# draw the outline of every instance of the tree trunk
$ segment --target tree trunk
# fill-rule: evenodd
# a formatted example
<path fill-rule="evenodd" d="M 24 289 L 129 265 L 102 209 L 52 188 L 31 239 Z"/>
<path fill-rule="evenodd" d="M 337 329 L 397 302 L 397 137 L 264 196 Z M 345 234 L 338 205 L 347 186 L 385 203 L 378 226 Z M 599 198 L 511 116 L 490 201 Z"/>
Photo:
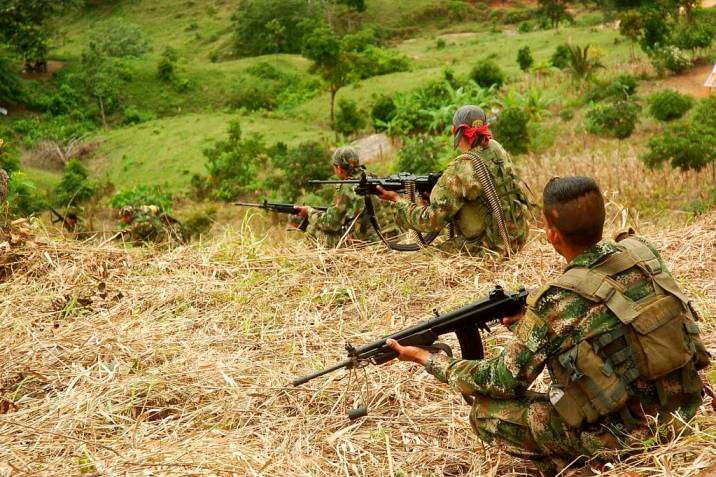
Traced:
<path fill-rule="evenodd" d="M 335 119 L 334 109 L 335 97 L 337 93 L 337 88 L 333 85 L 331 85 L 330 90 L 330 119 L 331 127 L 333 127 Z"/>
<path fill-rule="evenodd" d="M 98 102 L 100 110 L 102 121 L 103 127 L 106 128 L 107 126 L 106 118 L 103 100 L 102 95 L 98 96 Z"/>

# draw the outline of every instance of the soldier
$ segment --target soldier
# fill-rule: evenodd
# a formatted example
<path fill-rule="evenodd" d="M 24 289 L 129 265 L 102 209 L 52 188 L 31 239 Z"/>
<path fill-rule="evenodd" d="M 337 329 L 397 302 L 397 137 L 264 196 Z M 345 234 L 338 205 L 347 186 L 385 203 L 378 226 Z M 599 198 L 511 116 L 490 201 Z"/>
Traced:
<path fill-rule="evenodd" d="M 308 206 L 297 206 L 300 217 L 309 217 L 309 225 L 306 232 L 309 237 L 316 238 L 324 242 L 326 246 L 333 247 L 357 241 L 366 242 L 376 242 L 378 238 L 373 229 L 367 216 L 363 214 L 364 206 L 363 200 L 354 192 L 352 184 L 341 184 L 336 189 L 333 205 L 325 212 L 319 211 Z M 353 148 L 347 147 L 336 148 L 332 160 L 335 175 L 340 179 L 344 180 L 357 177 L 361 169 L 358 154 Z M 346 236 L 341 243 L 344 234 Z"/>
<path fill-rule="evenodd" d="M 126 232 L 135 244 L 150 243 L 148 242 L 160 243 L 166 241 L 171 241 L 184 242 L 185 240 L 183 231 L 180 222 L 169 215 L 161 212 L 157 206 L 151 205 L 137 207 L 127 206 L 123 207 L 120 212 L 120 220 L 125 228 Z"/>
<path fill-rule="evenodd" d="M 455 225 L 455 237 L 439 246 L 446 251 L 465 251 L 469 253 L 478 253 L 485 248 L 509 255 L 523 246 L 527 239 L 528 229 L 527 219 L 529 203 L 513 172 L 511 160 L 506 152 L 498 142 L 492 139 L 484 110 L 476 106 L 467 105 L 458 109 L 453 118 L 454 146 L 463 153 L 450 163 L 431 192 L 429 205 L 416 205 L 394 192 L 382 190 L 381 199 L 393 202 L 398 224 L 404 228 L 411 228 L 423 233 L 438 232 L 451 222 Z"/>
<path fill-rule="evenodd" d="M 655 434 L 647 423 L 656 423 L 661 432 L 678 425 L 677 412 L 685 422 L 693 417 L 701 403 L 702 383 L 697 371 L 707 366 L 710 358 L 700 339 L 695 312 L 652 245 L 631 233 L 618 236 L 619 241 L 601 240 L 605 215 L 603 196 L 594 180 L 583 177 L 553 178 L 544 189 L 543 219 L 547 239 L 568 264 L 561 278 L 530 294 L 524 314 L 503 320 L 516 337 L 497 357 L 480 361 L 460 360 L 388 340 L 401 359 L 423 364 L 428 372 L 460 393 L 475 396 L 470 416 L 471 426 L 482 441 L 498 444 L 510 454 L 536 461 L 545 474 L 554 473 L 581 456 L 592 457 L 600 450 L 624 449 L 634 439 L 642 442 Z M 546 395 L 527 390 L 546 366 L 553 382 Z"/>

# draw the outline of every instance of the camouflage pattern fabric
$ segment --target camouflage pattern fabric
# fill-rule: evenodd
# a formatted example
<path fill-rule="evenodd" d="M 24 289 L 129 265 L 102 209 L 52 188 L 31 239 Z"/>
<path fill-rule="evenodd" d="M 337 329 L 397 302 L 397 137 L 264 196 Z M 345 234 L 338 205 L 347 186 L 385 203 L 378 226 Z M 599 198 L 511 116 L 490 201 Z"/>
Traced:
<path fill-rule="evenodd" d="M 131 223 L 127 226 L 126 231 L 133 242 L 138 244 L 151 242 L 156 243 L 177 241 L 175 242 L 185 242 L 185 235 L 180 223 L 172 220 L 167 214 L 161 213 L 156 206 L 143 206 L 136 208 L 124 208 L 121 215 L 130 214 L 132 218 Z"/>
<path fill-rule="evenodd" d="M 342 184 L 336 188 L 333 205 L 324 212 L 309 207 L 309 225 L 307 229 L 308 236 L 319 239 L 326 247 L 337 247 L 341 238 L 347 231 L 346 227 L 351 226 L 350 231 L 342 245 L 348 245 L 353 241 L 374 242 L 378 239 L 367 217 L 362 213 L 365 205 L 363 198 L 357 195 L 350 184 Z"/>
<path fill-rule="evenodd" d="M 416 205 L 405 199 L 400 199 L 395 206 L 397 223 L 403 228 L 412 228 L 424 233 L 441 230 L 452 220 L 455 224 L 456 239 L 443 243 L 441 248 L 445 250 L 463 250 L 478 253 L 485 248 L 503 253 L 504 246 L 479 181 L 475 176 L 473 168 L 468 156 L 459 156 L 450 163 L 431 192 L 429 205 Z M 480 152 L 483 161 L 492 175 L 500 202 L 505 214 L 507 230 L 513 251 L 519 250 L 526 241 L 528 233 L 527 219 L 529 212 L 529 202 L 517 181 L 509 156 L 498 142 L 491 140 L 486 148 Z"/>
<path fill-rule="evenodd" d="M 575 346 L 588 332 L 591 336 L 620 326 L 619 319 L 603 304 L 592 302 L 571 291 L 550 286 L 533 306 L 527 308 L 524 316 L 511 328 L 517 339 L 506 346 L 497 357 L 483 360 L 461 360 L 433 354 L 426 367 L 428 371 L 457 392 L 477 396 L 470 415 L 471 424 L 476 433 L 487 442 L 497 442 L 508 446 L 514 454 L 533 459 L 555 458 L 569 461 L 581 455 L 590 456 L 603 447 L 619 448 L 625 439 L 643 439 L 654 432 L 642 424 L 626 423 L 618 414 L 610 414 L 593 424 L 577 429 L 568 428 L 544 394 L 530 393 L 528 388 L 546 366 L 554 381 L 552 364 L 557 356 Z M 638 300 L 655 293 L 651 279 L 636 266 L 613 277 L 623 286 L 629 299 Z M 665 414 L 656 385 L 639 377 L 632 385 L 632 396 L 647 415 Z M 603 241 L 593 246 L 575 258 L 567 267 L 594 265 L 618 249 L 612 241 Z M 677 412 L 686 420 L 693 417 L 701 403 L 701 396 L 692 396 L 668 411 Z M 681 389 L 682 369 L 678 369 L 661 380 L 662 394 Z M 651 245 L 647 244 L 658 257 L 664 271 L 667 267 Z M 677 420 L 664 420 L 664 424 L 672 425 Z"/>

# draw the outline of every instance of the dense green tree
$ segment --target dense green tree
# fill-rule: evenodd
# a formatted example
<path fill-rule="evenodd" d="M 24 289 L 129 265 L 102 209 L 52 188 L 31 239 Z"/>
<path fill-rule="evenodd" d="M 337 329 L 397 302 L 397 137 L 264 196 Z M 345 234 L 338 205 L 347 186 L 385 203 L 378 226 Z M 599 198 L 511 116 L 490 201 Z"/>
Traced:
<path fill-rule="evenodd" d="M 109 21 L 103 22 L 93 28 L 90 34 L 90 42 L 96 45 L 97 50 L 111 57 L 140 57 L 149 51 L 149 43 L 140 27 L 123 19 L 114 19 Z"/>
<path fill-rule="evenodd" d="M 67 9 L 81 4 L 81 0 L 3 0 L 0 4 L 0 41 L 6 43 L 23 57 L 27 70 L 46 70 L 46 58 L 48 51 L 48 41 L 50 34 L 50 19 Z"/>
<path fill-rule="evenodd" d="M 650 114 L 660 121 L 668 122 L 682 118 L 694 104 L 694 100 L 691 96 L 682 94 L 672 90 L 664 90 L 652 94 L 648 99 L 649 105 L 649 110 Z"/>
<path fill-rule="evenodd" d="M 591 133 L 623 140 L 630 136 L 633 132 L 636 126 L 640 109 L 638 105 L 634 102 L 625 100 L 604 104 L 596 104 L 588 111 L 586 116 L 587 124 L 587 130 Z"/>
<path fill-rule="evenodd" d="M 529 122 L 529 118 L 526 112 L 519 108 L 515 107 L 508 107 L 503 110 L 497 118 L 493 125 L 493 130 L 497 141 L 504 146 L 507 151 L 514 154 L 519 154 L 526 153 L 530 144 L 530 139 L 527 126 Z"/>
<path fill-rule="evenodd" d="M 572 22 L 573 18 L 566 7 L 572 0 L 539 0 L 539 4 L 538 15 L 548 20 L 553 28 L 557 28 L 560 23 L 567 21 Z"/>
<path fill-rule="evenodd" d="M 506 78 L 504 73 L 496 62 L 486 59 L 478 62 L 472 69 L 470 73 L 470 78 L 478 85 L 484 88 L 488 88 L 494 86 L 499 89 L 504 83 Z"/>
<path fill-rule="evenodd" d="M 23 91 L 18 72 L 18 68 L 10 54 L 5 50 L 0 47 L 0 105 L 15 104 L 21 101 L 23 97 Z"/>
<path fill-rule="evenodd" d="M 642 50 L 648 53 L 658 46 L 664 46 L 668 44 L 671 34 L 671 25 L 663 13 L 655 9 L 647 11 L 643 16 L 643 25 L 640 39 L 640 43 Z"/>
<path fill-rule="evenodd" d="M 122 74 L 116 63 L 96 48 L 95 44 L 90 44 L 87 50 L 83 52 L 81 63 L 83 69 L 79 79 L 85 91 L 96 103 L 99 110 L 101 119 L 103 126 L 107 127 L 107 114 L 111 112 L 118 104 L 120 87 L 122 83 Z"/>
<path fill-rule="evenodd" d="M 534 60 L 532 56 L 531 51 L 529 46 L 525 46 L 519 50 L 517 57 L 517 61 L 522 71 L 527 71 L 531 67 L 534 62 Z"/>
<path fill-rule="evenodd" d="M 338 110 L 336 114 L 335 121 L 332 126 L 335 131 L 346 136 L 350 136 L 362 129 L 366 126 L 366 119 L 364 114 L 359 110 L 356 102 L 343 98 L 338 101 Z"/>

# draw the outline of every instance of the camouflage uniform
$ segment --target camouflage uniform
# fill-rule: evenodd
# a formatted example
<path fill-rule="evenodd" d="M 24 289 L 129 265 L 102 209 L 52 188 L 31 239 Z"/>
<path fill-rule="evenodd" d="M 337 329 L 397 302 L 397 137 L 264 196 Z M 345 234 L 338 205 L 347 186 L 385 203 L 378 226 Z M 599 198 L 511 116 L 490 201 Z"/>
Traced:
<path fill-rule="evenodd" d="M 132 241 L 137 244 L 153 242 L 158 243 L 168 241 L 174 241 L 181 242 L 185 241 L 184 232 L 180 224 L 165 213 L 160 213 L 158 207 L 154 206 L 143 206 L 135 208 L 130 206 L 122 208 L 120 215 L 132 218 L 126 229 L 128 234 Z"/>
<path fill-rule="evenodd" d="M 477 361 L 453 359 L 443 355 L 432 355 L 425 367 L 429 372 L 458 392 L 475 396 L 475 401 L 470 414 L 471 427 L 483 441 L 498 444 L 510 453 L 520 457 L 534 460 L 545 469 L 553 470 L 554 460 L 563 465 L 580 456 L 592 456 L 601 449 L 622 449 L 625 440 L 634 439 L 643 440 L 654 435 L 642 419 L 635 419 L 632 413 L 622 411 L 605 415 L 595 422 L 574 427 L 567 424 L 547 395 L 528 391 L 529 387 L 546 366 L 554 383 L 558 383 L 558 359 L 581 342 L 594 346 L 594 341 L 582 341 L 613 331 L 621 325 L 620 321 L 604 303 L 596 303 L 570 290 L 551 285 L 532 294 L 525 314 L 511 329 L 518 339 L 511 343 L 495 358 Z M 674 371 L 657 381 L 648 381 L 639 376 L 630 384 L 628 409 L 632 411 L 635 403 L 642 413 L 653 416 L 670 412 L 678 412 L 687 420 L 693 417 L 701 402 L 701 384 L 695 367 L 689 365 Z M 611 277 L 623 287 L 625 296 L 634 301 L 648 299 L 655 294 L 655 288 L 651 278 L 638 267 L 632 267 Z M 592 267 L 618 251 L 615 242 L 603 241 L 583 252 L 568 265 L 565 271 L 578 267 Z M 664 263 L 652 246 L 643 241 L 656 256 L 662 270 L 670 276 Z M 618 376 L 632 362 L 628 360 L 614 368 Z M 683 393 L 682 380 L 688 380 L 692 386 L 690 392 Z"/>
<path fill-rule="evenodd" d="M 306 231 L 308 236 L 318 240 L 328 247 L 335 247 L 339 245 L 341 239 L 350 226 L 350 231 L 342 244 L 349 244 L 353 241 L 370 242 L 376 242 L 378 238 L 373 229 L 368 218 L 363 212 L 365 204 L 363 198 L 354 193 L 354 186 L 347 184 L 342 184 L 336 187 L 333 205 L 324 212 L 309 207 L 309 224 Z M 332 162 L 334 166 L 339 166 L 355 178 L 360 169 L 359 159 L 355 150 L 349 147 L 342 147 L 336 149 L 333 155 Z"/>
<path fill-rule="evenodd" d="M 424 233 L 440 230 L 452 221 L 455 226 L 456 237 L 441 244 L 440 248 L 452 251 L 466 250 L 470 253 L 478 253 L 484 248 L 497 251 L 503 251 L 504 247 L 490 209 L 484 196 L 483 189 L 474 172 L 470 157 L 466 155 L 460 155 L 450 163 L 431 192 L 429 205 L 417 205 L 404 198 L 397 201 L 395 206 L 397 223 L 403 228 L 412 228 Z M 498 142 L 490 140 L 489 144 L 479 153 L 493 179 L 500 202 L 505 215 L 507 231 L 512 251 L 518 251 L 526 241 L 528 233 L 527 219 L 529 202 L 517 182 L 509 156 Z"/>

